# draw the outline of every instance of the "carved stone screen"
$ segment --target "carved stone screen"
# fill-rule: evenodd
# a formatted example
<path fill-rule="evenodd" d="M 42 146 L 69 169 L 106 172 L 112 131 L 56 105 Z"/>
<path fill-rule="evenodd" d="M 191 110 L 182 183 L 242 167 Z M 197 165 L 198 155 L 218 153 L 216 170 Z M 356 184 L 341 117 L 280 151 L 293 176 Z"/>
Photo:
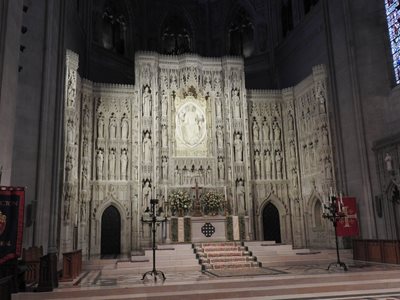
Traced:
<path fill-rule="evenodd" d="M 135 55 L 135 85 L 98 84 L 79 77 L 79 57 L 68 50 L 66 61 L 65 88 L 65 102 L 64 181 L 62 205 L 62 252 L 70 251 L 74 234 L 78 233 L 78 246 L 85 255 L 95 256 L 101 253 L 101 215 L 112 204 L 121 216 L 121 254 L 150 245 L 150 232 L 139 220 L 152 197 L 157 197 L 168 214 L 168 194 L 175 190 L 187 190 L 190 194 L 197 183 L 203 191 L 214 190 L 223 193 L 232 214 L 245 216 L 247 239 L 263 239 L 263 208 L 271 202 L 279 212 L 281 239 L 283 243 L 292 243 L 297 247 L 328 244 L 326 234 L 332 234 L 331 226 L 314 226 L 314 208 L 316 201 L 321 201 L 335 185 L 332 141 L 329 122 L 329 99 L 326 86 L 326 69 L 322 66 L 313 67 L 312 74 L 294 87 L 283 90 L 245 90 L 244 64 L 242 58 L 206 58 L 195 55 L 170 56 L 141 52 Z M 167 233 L 159 238 L 161 242 L 169 242 Z"/>

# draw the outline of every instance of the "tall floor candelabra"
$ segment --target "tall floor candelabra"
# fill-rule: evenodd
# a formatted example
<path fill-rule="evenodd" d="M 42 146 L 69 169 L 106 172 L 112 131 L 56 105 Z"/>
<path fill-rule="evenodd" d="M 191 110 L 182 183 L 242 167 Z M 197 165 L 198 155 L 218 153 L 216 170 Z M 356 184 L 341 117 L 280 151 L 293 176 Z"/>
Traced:
<path fill-rule="evenodd" d="M 143 223 L 152 224 L 152 240 L 153 262 L 153 269 L 143 274 L 142 281 L 149 275 L 153 277 L 156 282 L 159 275 L 163 281 L 166 279 L 165 274 L 161 271 L 156 269 L 156 252 L 157 248 L 156 243 L 156 226 L 161 223 L 167 221 L 161 208 L 156 212 L 156 205 L 158 205 L 158 199 L 150 199 L 151 209 L 147 208 L 142 217 L 141 220 Z"/>
<path fill-rule="evenodd" d="M 331 221 L 334 227 L 335 237 L 336 249 L 337 257 L 337 261 L 329 264 L 328 269 L 329 270 L 331 266 L 338 266 L 344 269 L 344 271 L 347 271 L 348 269 L 345 263 L 340 260 L 340 259 L 337 230 L 337 224 L 341 219 L 345 218 L 345 214 L 342 210 L 342 201 L 341 197 L 339 202 L 337 199 L 335 196 L 331 195 L 328 202 L 324 204 L 324 212 L 322 216 L 327 219 Z"/>

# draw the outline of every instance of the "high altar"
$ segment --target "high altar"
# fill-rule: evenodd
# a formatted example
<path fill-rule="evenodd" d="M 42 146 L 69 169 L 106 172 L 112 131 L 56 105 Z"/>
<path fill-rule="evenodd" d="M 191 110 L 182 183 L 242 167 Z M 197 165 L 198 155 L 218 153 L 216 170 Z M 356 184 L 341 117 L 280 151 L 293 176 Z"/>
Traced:
<path fill-rule="evenodd" d="M 315 67 L 311 75 L 294 88 L 272 91 L 246 90 L 243 59 L 234 57 L 205 58 L 194 55 L 165 56 L 154 53 L 137 53 L 135 57 L 135 85 L 98 84 L 79 77 L 79 58 L 68 50 L 66 59 L 64 184 L 62 212 L 62 252 L 69 251 L 74 243 L 90 256 L 100 254 L 106 212 L 112 206 L 120 220 L 120 251 L 124 254 L 149 244 L 148 228 L 139 221 L 151 198 L 159 199 L 164 209 L 168 211 L 168 197 L 171 192 L 179 190 L 186 191 L 194 198 L 194 186 L 198 183 L 202 190 L 223 193 L 231 216 L 245 218 L 245 239 L 264 239 L 266 228 L 263 224 L 263 212 L 269 203 L 275 206 L 279 214 L 278 224 L 283 242 L 293 243 L 296 247 L 303 247 L 326 236 L 330 229 L 319 224 L 313 212 L 331 186 L 336 186 L 332 171 L 333 165 L 326 88 L 326 72 L 323 66 Z M 192 231 L 203 226 L 205 217 L 192 217 Z M 159 241 L 170 241 L 170 228 Z M 196 232 L 196 239 L 201 241 L 201 235 Z M 226 223 L 225 216 L 220 217 Z"/>

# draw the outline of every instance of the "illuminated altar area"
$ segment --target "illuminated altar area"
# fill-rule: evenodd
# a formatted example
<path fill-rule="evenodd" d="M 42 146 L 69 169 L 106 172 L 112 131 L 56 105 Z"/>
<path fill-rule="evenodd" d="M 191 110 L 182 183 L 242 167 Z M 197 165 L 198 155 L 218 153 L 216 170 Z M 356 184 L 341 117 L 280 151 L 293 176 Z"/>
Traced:
<path fill-rule="evenodd" d="M 328 118 L 328 99 L 326 89 L 326 72 L 323 66 L 316 66 L 310 75 L 295 87 L 282 90 L 245 90 L 244 61 L 238 57 L 206 58 L 195 55 L 170 56 L 141 52 L 135 55 L 135 85 L 118 85 L 93 83 L 78 76 L 79 57 L 68 50 L 66 62 L 64 186 L 62 213 L 62 250 L 68 252 L 74 243 L 89 256 L 101 255 L 105 240 L 115 239 L 121 253 L 148 246 L 150 239 L 149 229 L 139 221 L 152 198 L 157 198 L 168 219 L 166 226 L 160 233 L 158 239 L 161 243 L 227 239 L 242 240 L 266 239 L 265 212 L 271 205 L 276 212 L 279 231 L 278 242 L 292 243 L 297 247 L 303 247 L 308 243 L 324 243 L 330 239 L 320 238 L 333 233 L 317 218 L 323 195 L 327 195 L 330 187 L 334 187 L 332 149 Z M 214 193 L 222 196 L 223 207 L 212 216 L 199 209 L 202 194 Z M 182 213 L 172 209 L 171 195 L 177 192 L 187 192 L 191 208 Z M 202 227 L 209 223 L 220 231 L 207 238 Z M 118 219 L 117 234 L 110 234 L 113 219 Z M 185 226 L 192 231 L 185 237 L 182 231 Z"/>

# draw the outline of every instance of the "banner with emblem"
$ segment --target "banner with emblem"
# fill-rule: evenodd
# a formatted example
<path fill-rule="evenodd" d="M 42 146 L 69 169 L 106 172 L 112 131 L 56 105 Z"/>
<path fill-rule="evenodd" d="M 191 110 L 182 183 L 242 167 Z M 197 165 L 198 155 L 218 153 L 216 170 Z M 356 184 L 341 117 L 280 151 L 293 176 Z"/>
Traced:
<path fill-rule="evenodd" d="M 356 198 L 352 197 L 343 197 L 341 201 L 342 201 L 341 210 L 344 215 L 337 223 L 337 235 L 342 237 L 347 236 L 357 236 L 359 233 L 358 220 L 357 215 L 357 211 Z M 340 201 L 339 197 L 336 201 Z"/>
<path fill-rule="evenodd" d="M 25 189 L 21 187 L 0 187 L 0 264 L 12 259 L 19 257 L 21 254 L 23 231 L 24 211 L 25 193 Z"/>

